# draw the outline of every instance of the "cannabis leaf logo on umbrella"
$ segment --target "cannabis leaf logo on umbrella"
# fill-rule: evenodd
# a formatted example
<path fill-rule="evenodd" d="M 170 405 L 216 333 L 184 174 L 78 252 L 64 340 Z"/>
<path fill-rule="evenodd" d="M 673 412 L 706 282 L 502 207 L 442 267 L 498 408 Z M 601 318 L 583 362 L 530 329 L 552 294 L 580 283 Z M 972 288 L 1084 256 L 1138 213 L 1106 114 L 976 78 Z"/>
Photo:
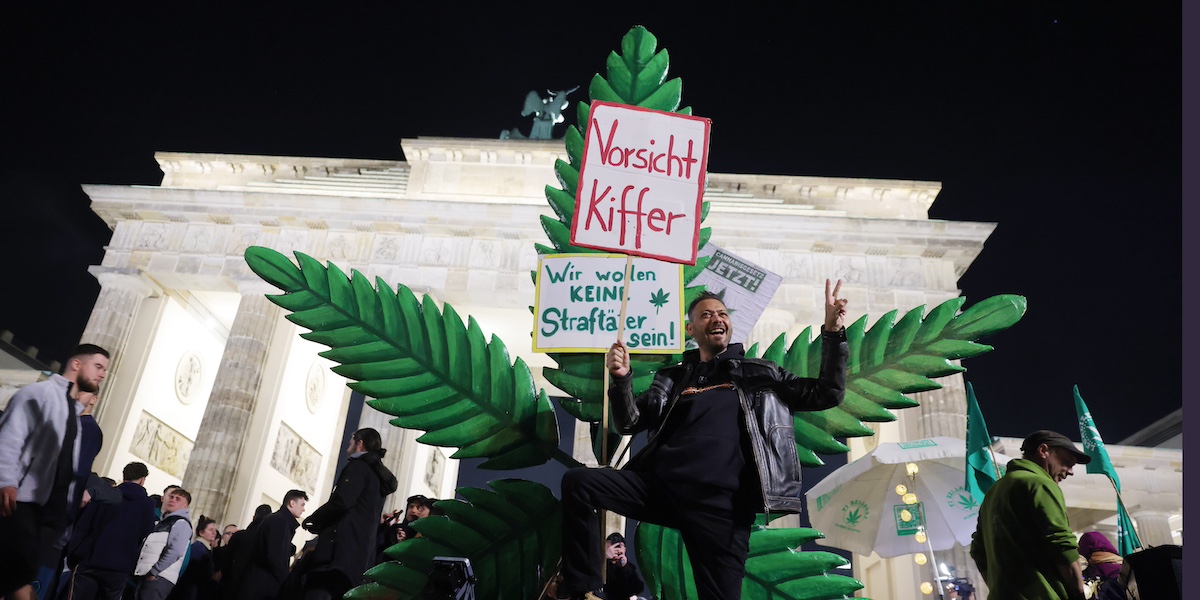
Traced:
<path fill-rule="evenodd" d="M 650 303 L 656 307 L 656 315 L 659 311 L 668 301 L 670 294 L 665 292 L 664 288 L 662 288 L 656 293 L 651 295 Z"/>
<path fill-rule="evenodd" d="M 862 517 L 860 513 L 859 509 L 856 508 L 848 513 L 845 518 L 847 524 L 853 526 L 858 524 Z"/>
<path fill-rule="evenodd" d="M 959 493 L 957 502 L 960 508 L 965 509 L 971 509 L 977 506 L 978 504 L 970 494 Z"/>

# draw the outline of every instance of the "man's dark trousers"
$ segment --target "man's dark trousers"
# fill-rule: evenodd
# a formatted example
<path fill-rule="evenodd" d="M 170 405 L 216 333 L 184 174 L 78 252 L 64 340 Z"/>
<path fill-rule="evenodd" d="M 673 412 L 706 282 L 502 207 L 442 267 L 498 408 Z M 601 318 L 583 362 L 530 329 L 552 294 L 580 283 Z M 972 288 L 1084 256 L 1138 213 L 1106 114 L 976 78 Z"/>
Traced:
<path fill-rule="evenodd" d="M 650 474 L 602 468 L 598 469 L 579 468 L 567 471 L 562 480 L 563 533 L 563 573 L 565 589 L 573 593 L 602 588 L 603 550 L 598 509 L 607 509 L 633 519 L 678 529 L 688 551 L 699 600 L 726 600 L 740 598 L 753 512 L 712 509 L 696 502 L 694 496 L 675 493 L 679 486 L 669 486 Z"/>
<path fill-rule="evenodd" d="M 70 592 L 69 597 L 73 600 L 120 600 L 130 575 L 124 572 L 101 569 L 94 569 L 84 566 L 79 566 L 74 569 L 70 583 Z"/>

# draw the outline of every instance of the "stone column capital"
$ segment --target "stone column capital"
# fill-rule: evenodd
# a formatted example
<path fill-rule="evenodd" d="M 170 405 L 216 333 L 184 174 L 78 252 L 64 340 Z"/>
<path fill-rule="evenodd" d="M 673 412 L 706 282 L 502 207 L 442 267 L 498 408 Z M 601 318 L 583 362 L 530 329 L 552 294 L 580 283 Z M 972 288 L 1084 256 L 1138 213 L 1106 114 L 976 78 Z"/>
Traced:
<path fill-rule="evenodd" d="M 96 277 L 102 288 L 125 289 L 140 293 L 143 298 L 161 295 L 163 291 L 160 287 L 143 275 L 140 269 L 106 267 L 100 266 L 91 266 L 87 270 Z"/>

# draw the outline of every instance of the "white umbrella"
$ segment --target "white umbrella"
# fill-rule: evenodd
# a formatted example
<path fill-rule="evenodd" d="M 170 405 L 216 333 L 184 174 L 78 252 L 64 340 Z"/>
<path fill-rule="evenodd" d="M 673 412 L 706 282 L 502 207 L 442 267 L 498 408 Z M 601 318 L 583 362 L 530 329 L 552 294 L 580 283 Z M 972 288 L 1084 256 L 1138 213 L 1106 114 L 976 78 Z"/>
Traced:
<path fill-rule="evenodd" d="M 965 441 L 945 436 L 907 442 L 881 444 L 865 456 L 836 470 L 807 492 L 806 501 L 812 527 L 824 533 L 826 537 L 817 543 L 868 555 L 874 552 L 883 557 L 891 557 L 918 552 L 931 547 L 934 551 L 950 549 L 957 543 L 968 546 L 978 518 L 978 504 L 964 488 Z M 916 496 L 918 504 L 907 504 L 897 490 L 899 484 Z M 928 540 L 927 544 L 918 543 L 915 535 L 922 524 Z M 910 477 L 905 467 L 914 462 L 918 470 L 915 477 Z M 1009 458 L 996 454 L 996 462 L 1003 469 Z"/>

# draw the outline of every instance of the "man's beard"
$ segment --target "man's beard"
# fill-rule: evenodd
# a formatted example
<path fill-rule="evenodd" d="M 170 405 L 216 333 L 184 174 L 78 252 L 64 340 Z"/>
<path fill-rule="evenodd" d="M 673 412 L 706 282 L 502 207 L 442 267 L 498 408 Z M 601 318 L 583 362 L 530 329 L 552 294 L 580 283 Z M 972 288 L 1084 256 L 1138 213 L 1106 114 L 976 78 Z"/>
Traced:
<path fill-rule="evenodd" d="M 83 378 L 82 374 L 78 374 L 75 381 L 76 387 L 78 391 L 93 393 L 93 394 L 98 392 L 98 386 Z"/>

